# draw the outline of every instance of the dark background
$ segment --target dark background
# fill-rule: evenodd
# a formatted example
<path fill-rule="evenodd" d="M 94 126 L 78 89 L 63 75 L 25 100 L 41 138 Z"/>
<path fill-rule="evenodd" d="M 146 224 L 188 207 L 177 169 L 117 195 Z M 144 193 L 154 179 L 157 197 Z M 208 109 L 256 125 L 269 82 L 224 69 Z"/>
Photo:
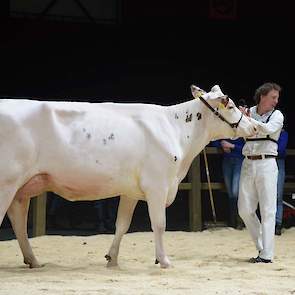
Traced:
<path fill-rule="evenodd" d="M 0 97 L 31 97 L 43 100 L 62 100 L 136 102 L 154 103 L 168 105 L 182 102 L 191 98 L 189 86 L 193 83 L 208 91 L 215 83 L 220 85 L 223 91 L 236 101 L 243 97 L 251 106 L 253 93 L 258 86 L 267 81 L 275 81 L 283 87 L 279 107 L 286 116 L 286 126 L 289 133 L 289 148 L 294 148 L 295 142 L 293 127 L 295 118 L 292 111 L 294 96 L 294 38 L 295 24 L 291 1 L 273 1 L 193 0 L 174 1 L 162 0 L 118 0 L 116 7 L 116 18 L 108 24 L 86 16 L 83 21 L 75 20 L 47 19 L 45 13 L 33 16 L 11 17 L 11 1 L 2 0 L 0 6 L 1 17 L 0 30 Z M 188 224 L 187 197 L 180 193 L 176 201 L 168 211 L 168 228 L 175 229 L 181 227 L 186 229 Z M 146 221 L 145 204 L 137 209 L 135 219 Z M 226 197 L 218 199 L 221 219 L 225 217 Z M 204 201 L 204 216 L 210 219 L 210 210 Z M 91 206 L 83 205 L 89 214 Z M 176 220 L 178 225 L 169 220 Z M 142 229 L 138 220 L 138 228 Z"/>

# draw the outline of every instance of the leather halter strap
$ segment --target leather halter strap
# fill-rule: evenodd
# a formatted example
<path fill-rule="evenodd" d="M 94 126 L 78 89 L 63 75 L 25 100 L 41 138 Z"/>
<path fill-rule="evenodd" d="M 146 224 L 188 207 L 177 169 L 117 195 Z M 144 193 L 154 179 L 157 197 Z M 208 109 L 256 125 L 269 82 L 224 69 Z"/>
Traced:
<path fill-rule="evenodd" d="M 242 119 L 243 115 L 242 111 L 241 114 L 241 116 L 239 120 L 235 123 L 231 123 L 222 115 L 216 110 L 201 96 L 199 96 L 199 98 L 214 114 L 215 115 L 224 122 L 228 124 L 231 128 L 236 129 L 240 123 Z"/>

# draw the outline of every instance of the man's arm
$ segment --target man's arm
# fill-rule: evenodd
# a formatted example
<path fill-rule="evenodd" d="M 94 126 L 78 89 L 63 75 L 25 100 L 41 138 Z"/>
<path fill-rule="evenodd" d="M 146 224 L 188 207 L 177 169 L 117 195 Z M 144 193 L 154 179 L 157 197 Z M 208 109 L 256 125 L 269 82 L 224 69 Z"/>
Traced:
<path fill-rule="evenodd" d="M 260 135 L 266 135 L 274 133 L 281 129 L 283 126 L 284 118 L 282 113 L 278 110 L 276 110 L 271 116 L 269 122 L 267 123 L 258 122 L 258 126 L 260 133 L 263 133 Z"/>

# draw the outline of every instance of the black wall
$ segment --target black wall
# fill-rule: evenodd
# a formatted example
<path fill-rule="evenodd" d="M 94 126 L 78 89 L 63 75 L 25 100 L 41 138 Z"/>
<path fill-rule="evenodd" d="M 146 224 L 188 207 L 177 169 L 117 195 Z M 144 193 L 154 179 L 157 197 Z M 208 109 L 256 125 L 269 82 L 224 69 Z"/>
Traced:
<path fill-rule="evenodd" d="M 251 105 L 254 90 L 264 81 L 274 81 L 284 86 L 280 106 L 286 115 L 289 125 L 293 124 L 291 109 L 294 95 L 293 82 L 293 64 L 294 46 L 291 42 L 295 27 L 288 0 L 278 6 L 277 1 L 245 1 L 233 1 L 237 6 L 235 17 L 228 19 L 218 19 L 210 14 L 210 4 L 223 1 L 185 1 L 178 4 L 170 1 L 141 1 L 127 0 L 122 2 L 120 23 L 113 25 L 108 25 L 54 22 L 44 20 L 2 18 L 0 26 L 0 96 L 38 97 L 42 99 L 82 100 L 103 101 L 134 101 L 165 104 L 172 104 L 186 100 L 191 97 L 189 86 L 194 83 L 207 90 L 215 84 L 219 84 L 226 93 L 236 100 L 244 97 Z M 294 146 L 294 138 L 291 128 L 290 144 Z"/>
<path fill-rule="evenodd" d="M 113 25 L 104 25 L 85 23 L 68 23 L 48 21 L 41 19 L 10 19 L 3 10 L 9 6 L 3 4 L 1 8 L 0 39 L 0 97 L 33 97 L 46 100 L 63 100 L 137 102 L 173 104 L 187 100 L 191 98 L 189 87 L 193 82 L 208 91 L 215 83 L 220 85 L 223 91 L 234 99 L 244 98 L 251 106 L 254 91 L 259 85 L 267 81 L 278 82 L 283 88 L 280 106 L 285 115 L 290 138 L 289 147 L 295 147 L 293 104 L 295 95 L 293 78 L 294 58 L 294 49 L 293 40 L 295 26 L 289 1 L 237 1 L 238 6 L 234 17 L 222 19 L 210 14 L 209 5 L 210 1 L 183 1 L 173 4 L 169 1 L 130 1 L 122 1 L 121 21 Z M 181 197 L 182 207 L 185 201 Z"/>

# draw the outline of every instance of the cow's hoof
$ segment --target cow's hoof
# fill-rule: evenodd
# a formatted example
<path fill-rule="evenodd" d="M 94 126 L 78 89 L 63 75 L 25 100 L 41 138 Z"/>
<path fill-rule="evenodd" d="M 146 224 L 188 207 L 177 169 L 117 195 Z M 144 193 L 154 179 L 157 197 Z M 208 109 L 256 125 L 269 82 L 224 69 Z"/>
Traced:
<path fill-rule="evenodd" d="M 168 258 L 169 257 L 165 257 L 162 261 L 155 260 L 159 262 L 157 263 L 160 263 L 160 267 L 163 268 L 170 268 L 171 266 L 171 264 Z"/>
<path fill-rule="evenodd" d="M 109 260 L 106 266 L 109 268 L 110 267 L 117 267 L 118 265 L 117 261 L 111 260 L 110 262 Z"/>
<path fill-rule="evenodd" d="M 107 267 L 113 267 L 118 266 L 117 259 L 113 259 L 108 253 L 106 256 L 105 254 L 105 257 L 107 261 Z"/>
<path fill-rule="evenodd" d="M 44 264 L 38 264 L 40 263 L 36 264 L 30 264 L 29 267 L 32 268 L 40 268 L 44 267 Z"/>
<path fill-rule="evenodd" d="M 164 263 L 166 264 L 160 264 L 161 268 L 165 269 L 170 268 L 171 268 L 171 264 L 170 263 L 168 264 Z"/>
<path fill-rule="evenodd" d="M 44 266 L 44 265 L 38 263 L 36 259 L 36 261 L 32 261 L 24 260 L 24 263 L 30 266 L 28 267 L 31 268 L 40 268 Z"/>
<path fill-rule="evenodd" d="M 107 261 L 110 262 L 112 259 L 110 255 L 108 254 L 107 254 L 104 256 Z"/>

